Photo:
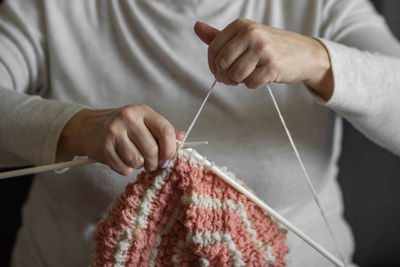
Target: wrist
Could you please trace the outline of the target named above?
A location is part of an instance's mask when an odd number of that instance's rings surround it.
[[[328,52],[323,44],[318,40],[310,37],[312,46],[311,59],[312,65],[309,69],[309,73],[308,78],[304,79],[304,83],[313,89],[316,94],[326,101],[330,99],[333,93],[334,86],[333,85],[333,75],[329,56]]]
[[[79,138],[79,132],[86,119],[87,115],[90,110],[88,109],[82,109],[73,116],[67,123],[64,127],[60,135],[57,148],[57,158],[64,157],[68,157],[82,155],[78,142]]]

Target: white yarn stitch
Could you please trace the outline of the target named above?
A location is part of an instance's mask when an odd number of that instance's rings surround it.
[[[181,197],[183,203],[186,205],[199,207],[207,209],[219,209],[224,210],[228,208],[240,215],[245,226],[246,231],[249,235],[250,239],[260,250],[265,252],[264,258],[267,263],[271,264],[275,262],[275,258],[272,254],[272,248],[269,244],[264,244],[258,237],[256,230],[252,228],[252,225],[246,214],[244,205],[241,203],[236,204],[232,201],[228,199],[223,200],[212,198],[208,196],[198,196],[195,192],[191,195],[185,194]]]
[[[120,231],[118,233],[121,238],[116,252],[114,257],[116,262],[115,267],[125,267],[127,254],[129,247],[133,240],[132,231],[131,229],[147,229],[147,219],[153,199],[156,197],[159,191],[165,183],[165,179],[170,170],[168,167],[167,169],[162,171],[159,175],[155,177],[152,187],[147,189],[143,195],[142,201],[137,203],[136,208],[135,207],[136,212],[132,219],[131,226]]]
[[[204,233],[197,232],[193,235],[190,233],[187,234],[186,240],[191,243],[198,245],[200,245],[200,247],[204,247],[206,245],[212,245],[216,244],[218,245],[226,243],[227,245],[228,251],[231,257],[233,266],[238,267],[246,266],[244,261],[243,263],[242,257],[242,253],[238,250],[237,250],[236,246],[229,233],[222,234],[222,235],[218,232],[211,232],[207,231]]]
[[[180,220],[183,215],[182,204],[178,204],[175,208],[171,216],[165,226],[163,230],[157,235],[154,246],[153,245],[152,251],[150,257],[149,266],[151,267],[155,266],[155,260],[157,256],[158,252],[158,248],[162,240],[162,237],[170,232],[177,221]]]

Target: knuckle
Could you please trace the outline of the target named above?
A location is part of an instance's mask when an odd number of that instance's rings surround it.
[[[259,28],[257,24],[253,23],[250,23],[246,25],[243,30],[245,36],[249,38],[254,39],[254,38],[259,36]]]
[[[173,136],[171,135],[175,136],[175,131],[174,127],[169,123],[167,122],[161,126],[161,134],[164,136]]]
[[[118,113],[117,116],[121,119],[127,121],[131,120],[131,115],[132,117],[131,111],[129,107],[124,107],[126,108],[122,108]]]
[[[144,160],[142,156],[140,155],[136,155],[132,161],[132,166],[135,168],[141,168],[144,164]]]
[[[264,57],[268,52],[268,48],[267,44],[266,44],[262,42],[256,42],[258,43],[254,44],[253,49],[252,49],[255,54],[259,56],[262,55]]]
[[[142,111],[149,112],[147,111],[152,111],[152,110],[148,105],[144,104],[140,104],[136,105],[137,108]]]
[[[218,66],[219,67],[223,70],[227,69],[229,67],[228,62],[227,56],[228,52],[229,51],[224,51],[221,56],[220,56],[216,59],[216,63]]]
[[[138,104],[135,106],[141,109],[145,109],[149,107],[145,104]]]
[[[235,81],[233,82],[238,83],[242,81],[243,79],[243,71],[236,69],[234,69],[229,72],[229,75],[232,81]]]
[[[158,146],[154,144],[150,144],[152,145],[148,145],[144,152],[144,156],[147,158],[152,158],[158,155]]]
[[[117,127],[115,123],[112,122],[108,124],[105,128],[105,132],[107,136],[116,136],[118,132],[118,131]]]

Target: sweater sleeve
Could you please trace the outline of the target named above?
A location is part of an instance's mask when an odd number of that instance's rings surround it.
[[[77,104],[63,103],[58,101],[44,99],[39,95],[43,95],[50,89],[47,81],[48,71],[46,49],[46,41],[43,11],[43,3],[38,0],[7,0],[0,6],[0,167],[7,167],[25,164],[42,164],[55,162],[55,158],[58,139],[63,128],[68,121],[82,106]]]
[[[321,28],[321,36],[320,40],[327,49],[330,57],[334,80],[334,93],[329,101],[321,103],[332,109],[351,123],[360,131],[372,140],[396,154],[400,155],[400,44],[391,33],[383,18],[377,14],[372,5],[367,0],[327,0],[325,4],[323,15],[324,21]]]

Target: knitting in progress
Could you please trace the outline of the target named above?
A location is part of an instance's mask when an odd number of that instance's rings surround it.
[[[234,189],[205,167],[202,162],[191,156],[190,150],[180,150],[176,161],[165,169],[149,173],[143,172],[138,175],[136,182],[128,184],[124,193],[120,195],[108,211],[106,218],[98,224],[95,236],[96,247],[92,259],[92,266],[275,266],[286,266],[286,256],[289,251],[286,241],[286,230],[278,226],[271,217],[244,195]]]

